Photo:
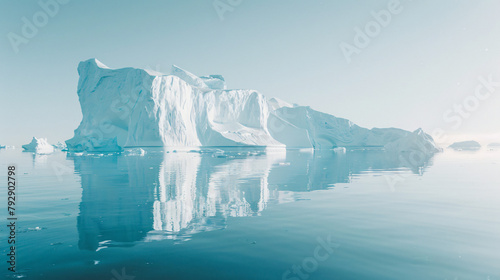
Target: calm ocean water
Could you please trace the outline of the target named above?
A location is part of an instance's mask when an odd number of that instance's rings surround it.
[[[61,152],[41,156],[3,148],[0,152],[0,180],[5,186],[2,192],[2,217],[6,216],[6,185],[7,165],[15,164],[17,168],[17,274],[7,272],[7,226],[2,226],[2,276],[29,279],[112,279],[120,280],[163,279],[470,279],[492,280],[500,277],[500,151],[455,152],[446,151],[412,165],[398,157],[379,151],[350,151],[340,154],[329,151],[318,153],[291,151],[284,152],[242,149],[208,150],[201,152],[166,152],[160,149],[147,149],[145,155],[71,155]]]

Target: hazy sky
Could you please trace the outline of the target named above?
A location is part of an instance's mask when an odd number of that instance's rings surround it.
[[[47,137],[51,143],[71,138],[82,117],[76,91],[78,76],[76,69],[79,61],[95,57],[111,68],[132,67],[149,68],[168,72],[172,63],[198,75],[223,74],[229,87],[255,89],[267,96],[273,96],[345,118],[365,127],[398,127],[410,130],[420,127],[429,132],[438,127],[450,134],[498,134],[500,130],[500,2],[496,0],[486,1],[431,0],[427,1],[401,0],[399,5],[386,0],[346,1],[242,0],[120,1],[73,1],[59,5],[58,11],[44,18],[44,11],[37,1],[0,1],[0,35],[0,144],[17,145],[28,143],[32,136]],[[27,37],[23,35],[24,20],[39,23],[38,31]],[[389,8],[392,18],[382,17],[382,24],[375,25],[373,13]],[[356,28],[364,30],[366,26],[371,35],[369,41],[355,40]],[[349,63],[341,48],[341,44],[352,52]],[[479,76],[490,82],[480,82]]]

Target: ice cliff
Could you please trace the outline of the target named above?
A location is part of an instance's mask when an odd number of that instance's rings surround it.
[[[171,74],[167,75],[146,70],[133,68],[111,69],[95,59],[90,59],[79,64],[78,69],[79,76],[78,92],[83,118],[72,139],[66,141],[68,149],[72,151],[120,151],[124,147],[168,146],[175,147],[224,146],[257,146],[326,149],[338,147],[396,147],[402,150],[418,147],[432,152],[438,151],[431,137],[420,130],[413,132],[393,128],[371,129],[362,128],[347,120],[316,111],[308,107],[289,104],[281,100],[273,98],[269,99],[254,90],[227,89],[224,78],[219,75],[214,75],[199,77],[173,65]]]

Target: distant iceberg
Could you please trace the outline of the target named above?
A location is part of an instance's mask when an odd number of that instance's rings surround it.
[[[478,142],[474,141],[463,141],[461,142],[456,142],[448,147],[456,150],[477,150],[481,148],[481,146]]]
[[[32,141],[28,144],[22,146],[23,150],[29,152],[33,152],[39,154],[48,154],[54,152],[54,147],[48,143],[46,139],[44,138],[39,138],[33,137]]]
[[[56,149],[61,150],[63,151],[67,149],[66,144],[64,143],[59,142],[55,144],[52,146]]]
[[[305,106],[292,105],[284,101],[274,98],[268,99],[254,90],[228,89],[224,78],[219,75],[212,75],[199,77],[176,66],[172,68],[171,74],[167,75],[146,70],[133,68],[111,69],[95,59],[90,59],[79,64],[78,69],[79,75],[78,92],[83,118],[72,139],[66,141],[69,151],[120,151],[124,148],[141,147],[223,147],[246,146],[323,149],[362,147],[417,149],[432,153],[438,150],[432,138],[421,130],[411,132],[395,128],[369,129],[360,127],[350,121],[317,111]]]
[[[126,155],[133,156],[144,156],[146,153],[144,149],[140,148],[131,148],[133,149],[128,149],[124,151],[125,156]]]

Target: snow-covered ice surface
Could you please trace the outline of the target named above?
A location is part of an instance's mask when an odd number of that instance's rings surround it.
[[[448,147],[456,150],[476,150],[481,148],[481,146],[478,142],[474,141],[463,141],[461,142],[455,142]]]
[[[40,154],[48,154],[54,152],[54,146],[50,145],[45,138],[39,138],[33,137],[32,141],[28,144],[22,146],[23,150],[29,152],[34,152]]]
[[[412,132],[394,128],[381,128],[368,129],[360,127],[348,120],[313,110],[309,107],[294,105],[275,98],[267,98],[255,90],[228,89],[223,76],[215,75],[199,77],[174,65],[170,75],[134,68],[111,69],[95,59],[90,59],[79,64],[78,69],[80,77],[78,85],[78,95],[82,110],[83,118],[72,139],[66,141],[69,151],[121,151],[123,147],[212,147],[257,146],[292,148],[332,149],[338,147],[375,147],[407,150],[416,148],[432,153],[438,150],[431,137],[420,130]]]

